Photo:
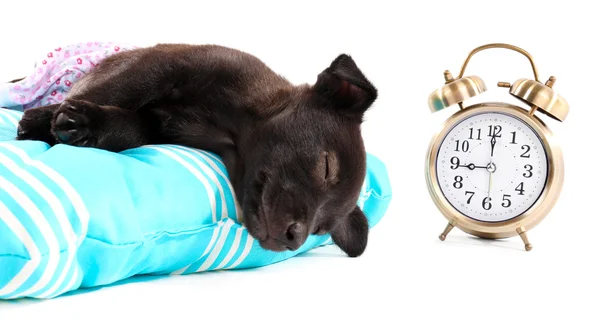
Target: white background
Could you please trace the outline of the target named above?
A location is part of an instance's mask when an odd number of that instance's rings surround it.
[[[145,45],[161,42],[215,43],[251,52],[294,83],[314,83],[317,75],[340,53],[350,53],[364,72],[380,90],[380,97],[364,122],[364,135],[368,150],[387,162],[394,190],[393,204],[380,224],[373,229],[369,246],[363,257],[349,260],[331,246],[272,266],[248,271],[207,273],[190,276],[139,281],[45,301],[0,302],[0,325],[58,322],[62,325],[133,324],[253,325],[378,326],[427,326],[441,324],[448,326],[544,326],[548,324],[582,326],[599,324],[598,295],[600,291],[598,187],[598,99],[600,19],[588,1],[438,1],[383,2],[317,1],[259,3],[255,1],[232,3],[218,1],[186,3],[174,0],[157,2],[97,1],[8,1],[0,3],[1,38],[0,79],[4,81],[30,74],[34,60],[55,47],[81,41],[117,41]],[[570,102],[572,112],[563,124],[544,118],[564,150],[566,178],[562,196],[551,214],[528,235],[535,249],[526,253],[519,238],[483,242],[454,229],[444,244],[437,239],[446,222],[430,200],[423,175],[425,154],[431,135],[456,108],[431,115],[426,105],[429,93],[443,84],[443,71],[448,68],[456,76],[469,50],[490,42],[507,42],[531,52],[544,82],[552,74],[558,78],[554,88]],[[481,76],[492,90],[467,104],[489,100],[515,102],[504,89],[495,89],[496,82],[533,76],[524,56],[504,50],[489,50],[475,56],[466,73]]]

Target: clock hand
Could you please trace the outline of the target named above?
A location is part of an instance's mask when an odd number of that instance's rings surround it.
[[[485,169],[488,167],[486,166],[478,166],[472,163],[471,164],[465,165],[460,165],[457,167],[463,167],[467,168],[471,170],[473,170],[477,168],[481,168]]]
[[[492,186],[492,175],[495,173],[496,169],[496,165],[492,162],[490,162],[487,166],[486,168],[489,174],[488,189],[488,197],[489,197],[491,192]]]
[[[492,178],[493,172],[489,171],[489,175],[488,190],[488,197],[489,199],[490,195],[492,187]]]
[[[495,134],[494,134],[491,139],[491,149],[490,164],[485,168],[487,169],[489,173],[488,190],[488,199],[490,196],[492,185],[492,177],[493,171],[494,170],[490,169],[490,165],[493,165],[492,161],[494,152],[494,150],[496,143],[496,138]]]

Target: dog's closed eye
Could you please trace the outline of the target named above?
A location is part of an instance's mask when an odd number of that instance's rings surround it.
[[[314,175],[321,185],[332,185],[336,183],[338,179],[338,174],[339,168],[338,164],[337,157],[334,152],[322,151],[314,171]]]

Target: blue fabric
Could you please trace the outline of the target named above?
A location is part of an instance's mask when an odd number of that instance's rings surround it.
[[[137,274],[186,274],[210,270],[248,268],[272,264],[322,245],[332,244],[329,235],[311,236],[298,251],[277,253],[264,250],[249,235],[239,220],[239,210],[224,166],[219,157],[207,152],[174,145],[147,146],[116,153],[96,149],[57,145],[53,147],[39,141],[15,141],[17,121],[22,113],[0,108],[0,298],[51,298],[79,288],[111,284]],[[368,218],[371,227],[378,223],[391,201],[391,190],[385,166],[376,157],[368,155],[368,171],[359,202]]]

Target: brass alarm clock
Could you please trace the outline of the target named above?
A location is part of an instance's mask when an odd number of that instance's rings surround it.
[[[465,232],[482,238],[497,239],[519,235],[525,244],[526,251],[533,249],[526,233],[540,222],[550,211],[558,199],[563,183],[564,169],[561,151],[553,139],[551,132],[540,118],[540,113],[555,120],[564,121],[569,111],[568,103],[552,89],[556,79],[552,76],[544,83],[539,81],[537,71],[531,55],[522,49],[508,44],[493,43],[476,48],[468,55],[457,78],[453,78],[449,70],[444,73],[446,84],[429,96],[429,107],[433,113],[457,104],[459,110],[446,120],[440,132],[434,135],[429,147],[426,165],[426,178],[430,195],[438,208],[449,222],[439,238],[443,241],[454,226]],[[468,62],[475,53],[491,48],[504,48],[523,54],[529,61],[533,70],[533,79],[518,79],[515,83],[499,82],[497,86],[507,88],[510,94],[523,102],[523,107],[501,102],[490,102],[465,106],[463,102],[488,90],[482,79],[476,76],[463,76]]]

